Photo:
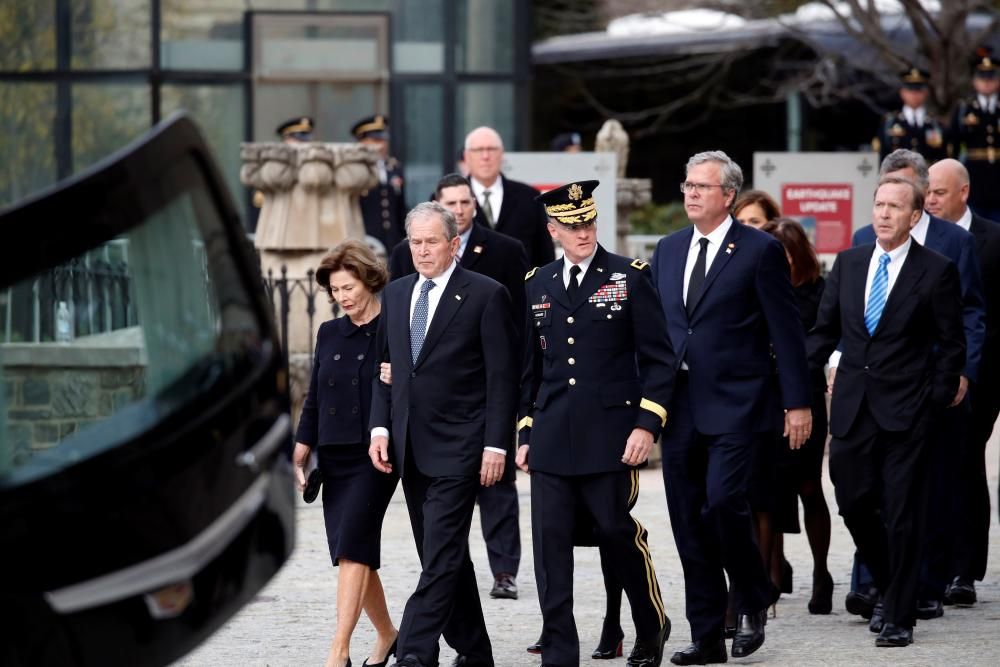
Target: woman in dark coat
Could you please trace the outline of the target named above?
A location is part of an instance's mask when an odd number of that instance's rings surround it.
[[[332,564],[339,567],[337,594],[337,626],[325,667],[351,667],[350,640],[363,608],[378,633],[375,647],[365,665],[375,667],[384,666],[394,651],[397,630],[390,618],[379,574],[381,528],[386,509],[396,487],[397,477],[375,471],[368,456],[369,435],[367,427],[373,379],[379,361],[375,356],[375,338],[381,306],[376,294],[387,284],[387,270],[364,243],[349,239],[336,247],[321,261],[315,278],[345,315],[323,323],[319,329],[310,385],[299,422],[293,459],[299,490],[306,486],[305,467],[315,449],[322,483],[323,510]]]

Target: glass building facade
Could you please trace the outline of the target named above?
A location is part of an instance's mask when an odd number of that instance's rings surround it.
[[[392,122],[392,152],[403,162],[410,205],[425,198],[441,174],[452,169],[466,131],[483,124],[495,126],[511,149],[529,146],[530,0],[10,0],[0,5],[0,146],[0,207],[80,170],[118,148],[170,113],[183,108],[199,123],[238,202],[247,207],[250,196],[238,182],[240,142],[277,140],[273,129],[286,118],[308,114],[317,120],[317,141],[352,141],[349,130],[356,120],[374,113],[388,114]]]

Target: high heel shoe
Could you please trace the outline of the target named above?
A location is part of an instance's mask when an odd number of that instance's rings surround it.
[[[782,558],[781,572],[780,593],[793,593],[793,568],[787,559]]]
[[[782,591],[780,588],[772,583],[771,585],[770,612],[770,618],[777,618],[777,604],[780,598]]]
[[[398,636],[392,644],[380,663],[369,663],[366,658],[361,667],[387,667],[390,656],[396,655]],[[348,661],[347,667],[351,667],[349,659]]]
[[[828,571],[823,574],[822,578],[818,581],[814,578],[812,597],[808,604],[808,610],[810,614],[821,615],[831,614],[832,608],[832,598],[834,583],[831,575]]]
[[[623,644],[624,634],[620,626],[609,627],[607,624],[602,627],[602,634],[598,645],[591,655],[592,659],[611,659],[623,656]]]

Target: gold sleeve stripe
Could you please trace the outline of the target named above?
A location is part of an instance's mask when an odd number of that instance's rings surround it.
[[[533,419],[526,416],[520,420],[517,424],[516,430],[519,431],[526,427],[530,428],[533,424]]]
[[[661,427],[666,425],[668,413],[666,409],[662,406],[643,397],[640,402],[640,408],[648,410],[659,416],[661,423]]]

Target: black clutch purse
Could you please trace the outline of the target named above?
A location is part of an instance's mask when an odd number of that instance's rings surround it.
[[[318,467],[310,473],[303,491],[303,500],[307,503],[312,503],[318,496],[323,480],[322,472]]]

